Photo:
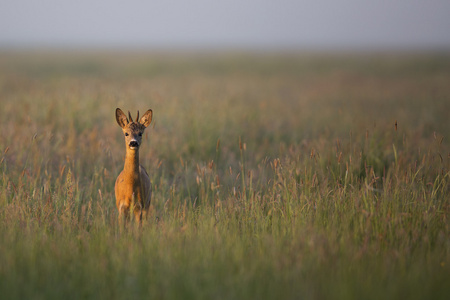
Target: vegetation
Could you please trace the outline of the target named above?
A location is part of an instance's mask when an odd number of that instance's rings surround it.
[[[446,299],[450,293],[450,238],[450,56],[445,54],[309,55],[241,54],[75,53],[5,53],[0,53],[0,293],[4,299],[323,299]],[[125,229],[118,225],[113,182],[122,168],[125,149],[123,138],[113,116],[116,106],[133,113],[153,108],[154,125],[146,130],[140,155],[154,186],[151,215],[141,228],[132,223]]]

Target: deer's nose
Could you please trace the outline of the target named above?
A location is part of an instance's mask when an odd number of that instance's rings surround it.
[[[139,144],[136,140],[132,140],[131,142],[130,140],[129,146],[132,147],[138,147],[139,145]]]

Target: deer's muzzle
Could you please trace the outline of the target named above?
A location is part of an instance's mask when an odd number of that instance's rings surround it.
[[[139,143],[135,140],[131,140],[133,141],[130,141],[129,146],[131,148],[135,148],[139,147]]]

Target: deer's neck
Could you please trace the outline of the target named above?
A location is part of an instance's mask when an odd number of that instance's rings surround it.
[[[139,171],[139,151],[137,150],[131,150],[127,149],[125,158],[124,171],[124,175],[127,181],[134,183],[138,183],[140,178],[139,177],[140,172]]]

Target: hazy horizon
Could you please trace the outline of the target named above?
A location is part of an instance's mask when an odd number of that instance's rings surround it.
[[[419,1],[398,0],[393,3],[370,3],[353,0],[294,1],[284,0],[279,2],[250,0],[243,2],[234,0],[219,2],[196,0],[185,2],[169,0],[148,2],[138,1],[127,2],[102,0],[70,2],[54,0],[32,1],[18,0],[0,4],[0,48],[53,48],[134,48],[157,49],[161,48],[182,49],[220,49],[224,48],[273,50],[280,49],[376,49],[425,49],[450,50],[450,1],[445,0]]]

